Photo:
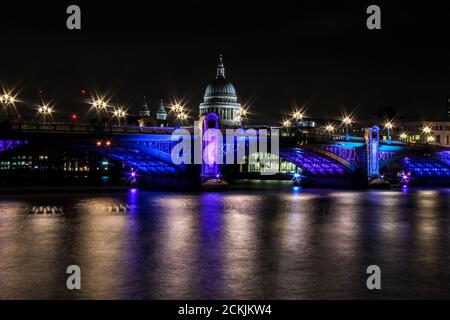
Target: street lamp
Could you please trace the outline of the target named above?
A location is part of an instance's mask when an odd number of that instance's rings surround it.
[[[407,134],[406,133],[402,133],[400,136],[401,141],[402,140],[406,140],[407,138]]]
[[[330,124],[329,124],[325,126],[325,130],[327,133],[331,134],[333,133],[335,129],[334,125]]]
[[[0,103],[1,103],[6,106],[7,105],[11,105],[15,103],[15,98],[11,95],[6,93],[0,96]]]
[[[291,126],[291,121],[289,120],[284,120],[282,124],[283,127],[287,128]]]
[[[295,111],[293,114],[293,118],[296,120],[302,120],[304,116],[304,114],[303,113],[299,111]]]
[[[14,105],[16,101],[15,97],[10,94],[6,93],[2,94],[4,95],[0,95],[0,103],[5,109],[6,116],[7,118],[9,113],[7,108],[5,107],[12,106],[14,107]]]
[[[181,104],[177,103],[176,103],[171,106],[171,111],[175,113],[178,117],[178,114],[182,113],[184,110],[183,106]]]
[[[179,121],[181,125],[181,122],[186,120],[188,117],[187,112],[186,114],[184,106],[177,102],[177,103],[171,105],[170,111],[174,113],[175,119]]]
[[[238,110],[237,115],[235,117],[235,122],[237,122],[241,127],[243,124],[243,120],[246,119],[247,115],[247,110],[245,108],[241,107]]]
[[[121,119],[126,117],[127,114],[126,111],[121,108],[118,108],[114,110],[113,115],[115,117],[118,119],[118,124],[120,127],[121,123]]]
[[[393,127],[393,123],[390,121],[386,121],[385,126],[386,130],[387,128],[388,134],[388,144],[391,144],[391,130]]]
[[[246,107],[241,107],[236,110],[237,111],[232,111],[233,115],[233,118],[234,122],[241,126],[243,125],[243,121],[246,119],[248,110],[244,108]]]
[[[102,110],[106,109],[107,105],[107,103],[101,99],[98,99],[96,100],[92,103],[92,105],[96,110]]]
[[[188,115],[186,113],[182,112],[181,112],[177,114],[177,119],[181,121],[179,122],[181,122],[185,121],[188,117]]]
[[[431,132],[431,128],[429,127],[424,127],[422,131],[423,131],[424,134],[430,134]]]
[[[301,111],[295,110],[292,115],[292,119],[293,118],[295,122],[295,126],[298,127],[298,122],[303,120],[304,116],[304,115]]]
[[[349,116],[345,116],[342,118],[342,122],[345,126],[345,140],[348,140],[349,138],[349,126],[350,126],[352,122],[352,118]]]
[[[92,102],[92,108],[94,108],[97,112],[98,120],[101,120],[101,115],[102,111],[106,111],[107,107],[107,103],[102,99],[98,99]]]
[[[430,136],[429,136],[431,132],[432,131],[430,126],[425,126],[422,130],[423,134],[425,134],[425,140],[427,143],[431,141],[429,141]]]
[[[40,114],[43,118],[43,123],[46,124],[46,120],[47,116],[51,117],[53,111],[53,107],[51,107],[47,104],[45,104],[38,107],[38,114]]]

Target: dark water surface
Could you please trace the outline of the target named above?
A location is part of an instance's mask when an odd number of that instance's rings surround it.
[[[70,298],[229,299],[404,298],[450,298],[450,189],[366,191],[295,190],[285,185],[279,190],[249,190],[220,193],[168,193],[134,190],[104,194],[88,193],[13,195],[0,195],[0,298]],[[366,289],[366,267],[372,264],[380,265],[382,273],[382,290],[377,293]],[[66,289],[66,267],[72,264],[81,266],[82,291],[74,292]],[[63,213],[47,214],[29,213],[43,206],[62,208]]]

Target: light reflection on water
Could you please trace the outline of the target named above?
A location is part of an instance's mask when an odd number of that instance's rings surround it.
[[[154,298],[158,299],[233,298],[253,299],[352,298],[450,298],[449,238],[450,190],[333,191],[297,190],[232,191],[225,193],[169,193],[134,190],[124,193],[82,195],[78,194],[0,196],[0,298]],[[365,268],[372,263],[382,268],[382,292],[369,292],[365,287]],[[66,289],[66,266],[78,264],[82,271],[82,290],[74,293]],[[63,215],[27,214],[27,207],[41,205],[64,207]],[[111,210],[119,207],[127,210]]]

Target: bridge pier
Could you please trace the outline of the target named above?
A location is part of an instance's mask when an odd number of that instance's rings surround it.
[[[219,144],[218,137],[214,136],[214,131],[212,131],[205,133],[208,129],[219,129],[219,116],[214,113],[209,113],[200,117],[201,129],[201,135],[200,139],[202,148],[202,164],[201,175],[202,181],[206,181],[210,179],[216,179],[220,177],[219,161],[219,157],[221,152],[220,148],[221,142]]]
[[[202,149],[202,156],[201,179],[203,189],[209,191],[217,191],[227,189],[228,185],[226,182],[221,179],[220,166],[223,162],[223,139],[222,134],[218,134],[219,124],[219,116],[214,113],[208,113],[208,114],[200,116],[201,134],[200,138]],[[211,129],[217,129],[215,130],[209,130]]]
[[[380,158],[379,160],[380,141],[379,132],[380,130],[378,126],[373,126],[372,128],[366,129],[365,136],[365,141],[364,146],[356,149],[357,157],[357,161],[358,173],[356,178],[358,181],[354,184],[361,185],[367,185],[371,181],[376,179],[380,179]]]
[[[378,126],[374,126],[368,130],[368,135],[365,140],[366,140],[367,164],[367,176],[369,181],[371,180],[380,178],[380,166],[378,154],[379,154],[379,141],[380,143],[379,132],[380,130]]]

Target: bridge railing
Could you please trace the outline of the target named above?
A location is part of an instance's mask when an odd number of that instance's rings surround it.
[[[315,133],[308,133],[302,132],[304,133],[297,134],[292,137],[301,138],[307,138],[308,140],[315,141],[325,141],[330,142],[328,141],[345,142],[364,142],[364,137],[351,136],[347,137],[344,135],[327,134]]]
[[[415,142],[411,142],[400,140],[391,140],[390,144],[387,140],[381,140],[379,145],[388,146],[411,147],[418,148],[436,148],[436,147],[440,148],[444,148],[447,146],[443,146],[437,143],[428,143],[416,141]]]
[[[116,134],[126,133],[131,134],[141,133],[142,134],[170,134],[174,131],[174,127],[150,127],[128,126],[105,126],[74,124],[57,123],[47,124],[25,123],[12,123],[8,129],[12,131],[29,132],[53,132],[94,133],[98,132]]]

